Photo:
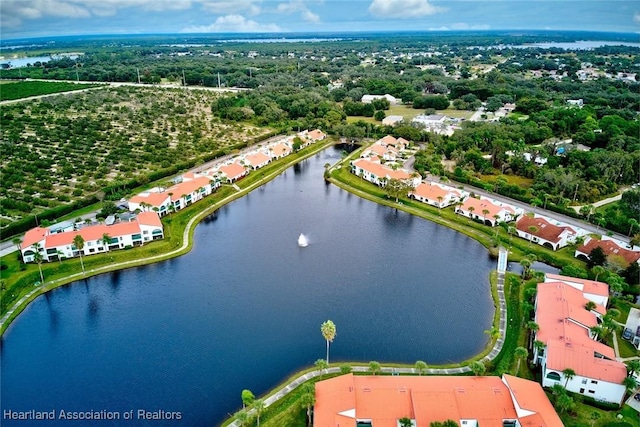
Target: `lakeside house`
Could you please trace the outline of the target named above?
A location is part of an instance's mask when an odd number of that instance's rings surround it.
[[[482,196],[479,198],[469,197],[464,201],[462,205],[456,207],[456,213],[474,219],[480,220],[486,224],[493,227],[499,222],[508,222],[513,220],[519,215],[523,215],[523,210],[514,206]]]
[[[22,258],[25,263],[33,262],[36,251],[40,252],[44,261],[56,261],[61,259],[75,257],[80,255],[80,250],[74,245],[74,238],[78,235],[82,236],[85,243],[81,251],[84,256],[137,246],[141,246],[146,242],[164,238],[163,227],[158,214],[152,211],[141,212],[131,221],[118,222],[111,225],[100,224],[85,226],[80,229],[55,233],[46,228],[38,227],[29,230],[25,235],[21,246]]]
[[[388,126],[394,126],[403,122],[404,118],[403,116],[399,115],[390,115],[383,118],[382,123],[383,125]]]
[[[245,165],[247,165],[250,169],[255,170],[263,167],[267,165],[272,161],[272,157],[260,151],[251,154],[247,154],[244,158]]]
[[[398,427],[400,418],[409,418],[414,426],[428,426],[432,423],[452,420],[464,427],[502,427],[509,426],[562,427],[561,421],[541,386],[536,382],[505,374],[502,378],[495,376],[364,376],[348,374],[317,382],[315,386],[314,427]]]
[[[577,248],[574,255],[575,257],[590,260],[590,255],[593,250],[597,248],[601,249],[607,258],[617,258],[621,261],[620,264],[625,264],[627,266],[633,263],[640,263],[640,248],[634,247],[630,249],[624,246],[624,243],[605,235],[603,235],[601,239],[591,237],[587,237],[583,245]]]
[[[516,222],[516,228],[518,236],[522,238],[553,250],[557,250],[575,242],[577,238],[587,234],[586,230],[577,229],[568,225],[543,216],[534,214],[533,216],[525,215],[521,216]]]
[[[440,208],[444,208],[456,203],[462,202],[469,196],[469,192],[446,185],[438,183],[428,182],[422,182],[413,191],[409,193],[409,197],[427,204]]]
[[[417,186],[420,182],[420,175],[417,176],[409,171],[401,168],[397,169],[381,164],[379,158],[360,158],[351,162],[351,172],[360,177],[370,182],[379,186],[384,187],[389,179],[395,179],[407,182],[412,187]]]
[[[603,343],[599,342],[593,328],[599,325],[599,320],[605,314],[608,297],[608,284],[557,275],[547,275],[544,282],[538,284],[535,305],[535,321],[539,327],[535,334],[535,341],[542,343],[533,347],[533,363],[541,367],[542,387],[552,387],[558,383],[571,392],[589,397],[593,400],[621,405],[627,388],[622,384],[627,375],[627,370],[624,363],[617,361],[614,350]],[[595,306],[591,309],[586,305],[592,301]],[[569,369],[576,374],[567,374]]]
[[[218,181],[206,176],[190,172],[181,176],[179,182],[172,186],[165,189],[157,187],[138,194],[132,197],[128,201],[128,208],[130,212],[141,211],[152,211],[157,212],[161,217],[173,210],[176,211],[196,202],[209,195],[221,184]]]

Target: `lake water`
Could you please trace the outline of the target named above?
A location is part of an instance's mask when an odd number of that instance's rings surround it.
[[[369,361],[414,363],[418,358],[432,364],[460,361],[476,354],[486,346],[494,309],[487,277],[496,264],[483,246],[459,233],[396,210],[369,202],[323,182],[323,165],[340,159],[340,150],[333,147],[305,161],[245,197],[231,203],[201,223],[195,231],[193,251],[182,257],[157,264],[94,277],[53,291],[35,300],[6,331],[1,342],[1,409],[17,411],[111,411],[123,414],[128,410],[180,411],[183,421],[40,421],[37,426],[66,425],[164,425],[215,426],[241,407],[241,390],[247,388],[259,395],[273,388],[289,375],[325,356],[325,344],[319,325],[328,318],[336,322],[337,336],[331,347],[331,361]],[[308,236],[310,245],[301,249],[296,243],[300,232]],[[3,419],[2,426],[30,425]]]

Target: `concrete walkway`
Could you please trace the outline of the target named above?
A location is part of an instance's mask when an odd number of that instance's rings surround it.
[[[16,311],[24,307],[29,301],[37,296],[64,284],[106,272],[144,265],[159,261],[165,260],[186,253],[190,244],[189,237],[195,226],[204,218],[226,204],[248,193],[274,178],[281,173],[281,169],[278,169],[265,176],[243,190],[238,190],[234,193],[224,198],[212,206],[194,215],[187,224],[183,233],[182,240],[182,245],[167,253],[141,259],[136,259],[129,261],[108,265],[78,273],[59,279],[50,282],[45,279],[44,283],[40,286],[36,286],[29,292],[18,300],[0,319],[0,331],[4,332],[8,322]],[[284,170],[305,159],[314,155],[326,147],[326,144],[319,143],[303,158],[290,160],[283,165]],[[236,186],[234,188],[240,188]]]
[[[498,308],[500,312],[499,331],[499,336],[492,350],[484,357],[480,361],[484,363],[494,360],[503,348],[507,324],[507,314],[506,301],[504,291],[504,280],[505,270],[500,266],[506,266],[506,258],[508,254],[507,250],[501,247],[499,252],[497,285],[498,297]],[[335,374],[340,373],[340,367],[331,367],[327,369],[310,371],[297,377],[264,399],[265,408],[278,401],[309,380],[325,374]],[[471,372],[470,366],[462,366],[453,368],[430,368],[426,369],[425,373],[431,375],[453,375]],[[407,367],[382,367],[381,372],[387,374],[408,374],[419,375],[418,369]],[[353,372],[365,373],[370,372],[369,365],[356,365],[351,367]],[[240,427],[240,423],[236,421],[232,421],[228,426]],[[249,409],[248,413],[253,414],[254,410]]]

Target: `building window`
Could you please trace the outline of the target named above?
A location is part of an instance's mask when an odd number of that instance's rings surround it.
[[[589,390],[588,392],[591,394],[595,394],[595,390]]]
[[[559,376],[561,375],[556,372],[552,372],[554,371],[550,372],[545,376],[548,378],[548,379],[556,381],[560,381],[561,377]]]
[[[586,384],[587,383],[587,379],[585,378],[582,379],[582,384]]]
[[[591,384],[598,384],[598,381],[594,380],[591,380]]]
[[[580,389],[579,393],[583,394],[585,390],[584,388],[580,388]]]

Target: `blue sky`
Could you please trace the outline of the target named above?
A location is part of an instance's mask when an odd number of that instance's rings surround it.
[[[110,0],[0,0],[0,36],[4,39],[44,36],[99,34],[130,34],[196,32],[201,33],[236,32],[316,32],[339,31],[450,30],[548,29],[553,30],[581,30],[640,33],[640,1],[613,0],[395,0]]]

